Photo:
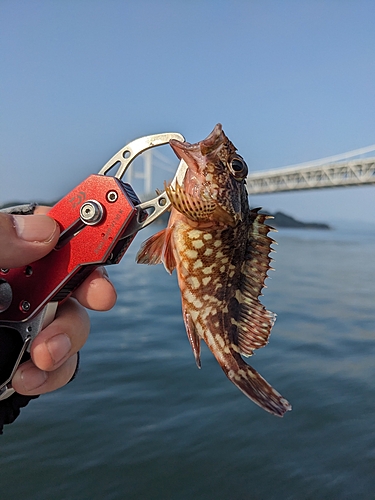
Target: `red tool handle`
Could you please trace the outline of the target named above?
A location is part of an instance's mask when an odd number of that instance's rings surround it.
[[[107,263],[118,263],[133,239],[135,234],[120,241],[130,223],[138,213],[135,206],[139,201],[129,185],[124,184],[116,178],[102,175],[91,175],[68,194],[51,209],[48,215],[54,218],[60,226],[61,234],[57,247],[45,257],[25,267],[0,271],[0,279],[9,283],[11,290],[11,300],[7,309],[0,313],[0,322],[21,322],[33,318],[49,301],[61,301],[71,294],[74,290],[97,266]]]

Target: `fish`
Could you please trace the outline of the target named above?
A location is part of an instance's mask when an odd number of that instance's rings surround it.
[[[261,213],[259,209],[250,209],[246,187],[248,168],[244,159],[237,153],[237,149],[227,137],[220,122],[206,139],[193,144],[172,139],[169,144],[179,159],[184,161],[187,167],[184,179],[164,186],[172,207],[167,227],[152,236],[142,244],[136,258],[137,262],[152,265],[162,263],[170,275],[175,268],[181,295],[183,318],[188,338],[191,345],[197,366],[201,367],[201,339],[205,342],[226,375],[247,397],[269,413],[279,416],[292,409],[290,403],[274,389],[255,369],[245,362],[244,357],[249,357],[258,349],[267,345],[276,315],[266,309],[260,300],[271,261],[270,254],[274,240],[268,235],[272,228],[265,223],[269,216]]]

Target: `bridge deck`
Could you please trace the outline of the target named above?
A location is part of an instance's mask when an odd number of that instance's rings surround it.
[[[282,168],[249,174],[247,180],[247,186],[249,194],[273,193],[277,192],[338,187],[347,186],[353,186],[375,184],[375,158],[365,158],[367,159],[353,160],[344,162],[323,164],[324,165],[301,167],[290,167]]]

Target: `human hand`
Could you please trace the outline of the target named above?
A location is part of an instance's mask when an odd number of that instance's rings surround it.
[[[39,333],[32,343],[30,353],[32,358],[20,366],[13,377],[12,386],[17,393],[30,396],[41,394],[55,390],[65,385],[72,377],[77,367],[77,353],[87,340],[89,333],[90,323],[86,308],[104,311],[114,306],[116,299],[116,292],[108,279],[104,268],[98,268],[84,281],[71,297],[58,307],[54,321]],[[11,215],[0,212],[0,268],[9,268],[20,267],[31,263],[41,258],[50,252],[57,243],[60,232],[57,223],[51,218],[45,215],[48,211],[48,207],[37,207],[33,215]]]

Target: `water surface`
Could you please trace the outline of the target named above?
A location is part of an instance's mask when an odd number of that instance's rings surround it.
[[[150,267],[134,265],[134,257],[140,242],[152,232],[148,228],[139,235],[120,265],[111,267],[110,273],[120,295],[116,307],[108,313],[92,313],[92,333],[82,352],[82,366],[79,377],[65,388],[31,402],[14,424],[6,427],[0,443],[0,498],[38,500],[82,500],[117,499],[170,500],[319,499],[374,499],[375,492],[375,228],[343,226],[333,231],[279,230],[274,266],[263,301],[266,307],[278,314],[269,345],[248,361],[293,404],[293,410],[281,419],[268,414],[249,401],[225,376],[207,348],[203,348],[201,370],[197,370],[183,325],[175,276],[170,277],[161,266]]]

